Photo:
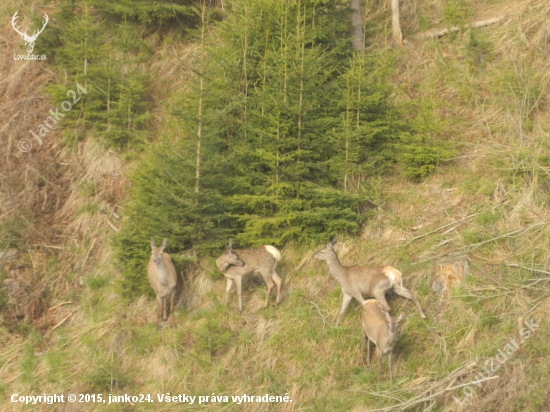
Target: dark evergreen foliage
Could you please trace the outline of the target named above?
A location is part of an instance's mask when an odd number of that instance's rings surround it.
[[[406,175],[417,179],[429,173],[447,152],[431,146],[422,122],[407,123],[390,99],[393,88],[390,82],[393,64],[391,51],[370,52],[363,56],[351,52],[347,4],[338,0],[300,0],[295,2],[234,0],[226,10],[220,22],[217,10],[198,5],[191,17],[191,3],[159,1],[150,2],[125,0],[117,3],[94,0],[83,6],[67,0],[59,15],[65,22],[53,31],[54,63],[67,74],[65,83],[49,88],[55,100],[60,102],[71,83],[85,84],[88,92],[81,106],[66,117],[68,143],[89,133],[111,147],[146,150],[129,175],[132,186],[122,231],[115,236],[114,245],[124,272],[123,292],[127,297],[149,290],[144,273],[150,237],[168,238],[169,252],[193,248],[200,254],[217,254],[232,236],[239,246],[325,240],[328,233],[358,233],[369,214],[370,180],[399,160],[407,166]],[[149,118],[147,61],[153,53],[146,39],[159,24],[192,19],[198,27],[190,23],[186,30],[198,43],[198,55],[190,62],[193,80],[168,107],[179,120],[180,134],[162,138],[145,148]]]

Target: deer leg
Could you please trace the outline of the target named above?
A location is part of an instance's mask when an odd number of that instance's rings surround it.
[[[367,351],[367,363],[369,370],[370,368],[370,341],[366,335],[364,337],[364,342],[366,339]]]
[[[240,276],[236,276],[234,280],[236,284],[238,297],[239,308],[239,312],[242,312],[242,279]]]
[[[343,299],[340,311],[337,318],[336,325],[337,326],[338,326],[341,319],[351,300],[352,300],[352,296],[344,292],[343,295]]]
[[[378,381],[380,381],[380,377],[381,373],[382,365],[381,366],[382,360],[382,354],[381,350],[380,350],[377,345],[376,352],[377,350],[378,366]]]
[[[363,365],[365,365],[364,356],[364,351],[365,337],[363,332],[361,335],[361,344],[360,349],[361,357]]]
[[[407,289],[403,286],[395,285],[393,289],[394,289],[395,293],[403,297],[407,298],[411,300],[415,303],[420,314],[422,318],[426,318],[426,317],[414,293]]]
[[[233,283],[233,279],[227,278],[227,282],[225,298],[225,305],[227,305],[230,291],[232,287]]]
[[[267,291],[266,298],[264,304],[264,308],[268,306],[268,304],[269,298],[275,284],[274,283],[270,275],[266,276],[265,277],[262,273],[262,277],[263,277],[267,287]]]
[[[275,271],[273,271],[272,278],[275,283],[277,287],[277,290],[276,305],[279,304],[280,300],[280,294],[282,282],[282,280]]]
[[[157,299],[157,316],[156,327],[158,330],[162,317],[162,298],[158,296],[157,295],[156,301]]]
[[[382,305],[385,311],[390,312],[391,308],[388,304],[385,297],[385,290],[374,290],[373,293],[374,298],[379,301]]]
[[[175,302],[175,294],[176,294],[175,290],[173,290],[170,297],[170,314],[171,318],[170,327],[172,327],[172,328],[176,327],[175,316],[174,304]]]
[[[167,311],[168,307],[168,298],[167,296],[162,298],[163,315],[162,318],[163,322],[166,322],[168,317]]]
[[[390,379],[390,383],[393,383],[392,378],[392,351],[390,351],[389,354],[389,367]]]

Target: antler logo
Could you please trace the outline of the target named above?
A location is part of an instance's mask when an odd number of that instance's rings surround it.
[[[44,16],[45,22],[44,20],[43,27],[39,30],[35,30],[32,36],[27,35],[27,29],[23,32],[19,30],[19,29],[16,25],[16,21],[18,17],[18,11],[16,11],[12,18],[11,24],[13,28],[17,33],[21,35],[25,43],[26,50],[28,54],[32,53],[34,48],[36,39],[46,26],[49,20],[48,16],[45,12]]]

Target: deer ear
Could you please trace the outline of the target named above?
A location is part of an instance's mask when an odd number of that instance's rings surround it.
[[[167,239],[165,238],[163,241],[162,246],[161,244],[161,249],[164,249],[165,248],[167,243]]]
[[[155,248],[156,247],[154,238],[152,236],[150,243],[152,248]]]
[[[228,245],[228,250],[232,250],[232,240],[230,237]]]
[[[334,246],[337,242],[337,235],[333,235],[330,240],[329,242]]]

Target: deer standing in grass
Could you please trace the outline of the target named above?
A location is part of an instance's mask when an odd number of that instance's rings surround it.
[[[381,303],[374,299],[368,299],[362,305],[362,312],[361,314],[363,335],[361,341],[361,355],[364,356],[364,345],[366,340],[367,348],[367,364],[370,369],[370,342],[372,341],[376,346],[378,362],[378,380],[380,380],[382,355],[388,353],[389,357],[390,382],[392,382],[392,355],[393,347],[398,337],[397,330],[398,323],[406,316],[402,313],[397,317],[391,317],[387,311],[385,311]]]
[[[386,300],[385,295],[390,289],[399,295],[414,301],[422,318],[426,318],[415,295],[410,291],[404,287],[401,273],[396,269],[390,266],[375,266],[371,267],[357,266],[342,266],[334,249],[338,237],[334,236],[325,248],[314,254],[313,258],[327,261],[328,267],[331,274],[341,285],[343,294],[343,299],[341,308],[336,321],[337,327],[343,315],[352,298],[354,298],[362,305],[365,300],[362,296],[368,296],[373,297],[381,303],[383,307],[388,313],[391,309]]]
[[[176,291],[177,277],[176,271],[169,255],[163,252],[166,246],[166,238],[160,247],[156,247],[154,238],[151,238],[151,243],[152,253],[147,268],[149,282],[156,295],[157,307],[157,319],[156,326],[158,330],[161,319],[166,322],[167,318],[167,310],[168,298],[170,298],[170,314],[171,316],[170,327],[176,327],[174,308],[174,304]]]
[[[239,306],[239,312],[242,312],[242,277],[251,274],[261,274],[267,286],[267,292],[264,307],[267,307],[270,295],[274,286],[277,285],[277,290],[276,305],[280,300],[280,292],[282,280],[275,271],[275,267],[281,258],[281,254],[275,247],[268,245],[242,250],[233,250],[231,239],[227,249],[216,261],[216,265],[227,279],[225,299],[225,304],[227,305],[230,290],[234,282],[236,283]]]

